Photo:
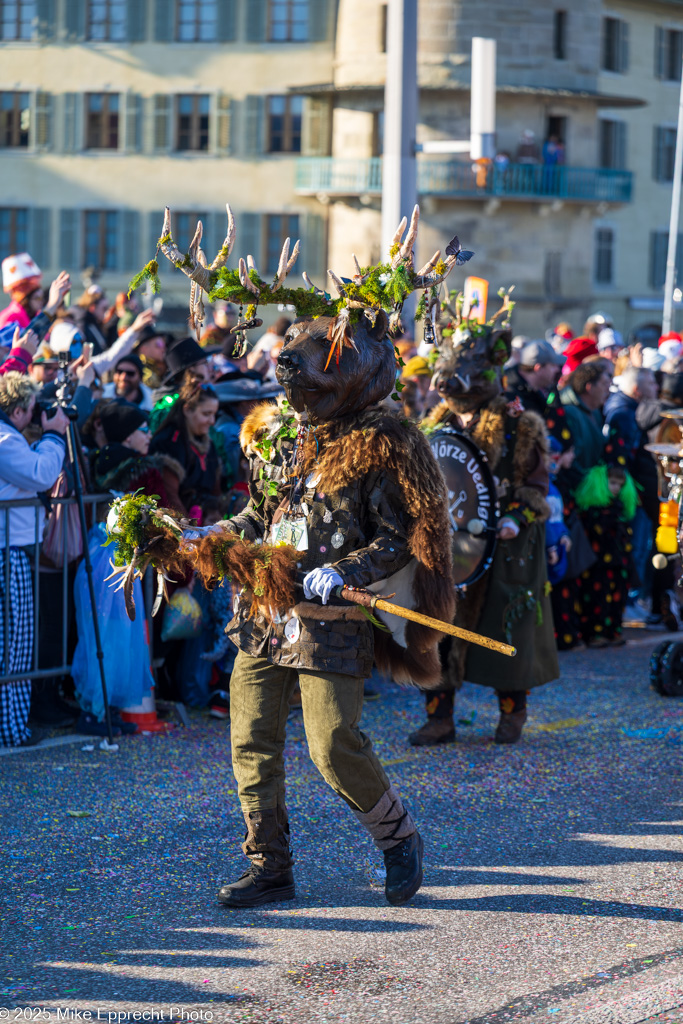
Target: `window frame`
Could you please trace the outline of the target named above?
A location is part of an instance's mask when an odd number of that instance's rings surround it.
[[[267,41],[277,43],[308,43],[310,34],[308,23],[311,2],[316,2],[316,0],[268,0]],[[306,25],[304,38],[293,38],[293,31],[298,22],[294,17],[295,7],[300,5],[305,8],[306,14],[305,25]],[[284,38],[274,38],[274,25],[284,22],[286,26]],[[281,6],[285,8],[285,19],[275,18],[274,15],[276,8]]]
[[[553,53],[554,59],[563,61],[567,60],[567,35],[568,13],[566,9],[556,9],[553,13]]]
[[[616,74],[625,74],[628,70],[629,63],[628,44],[628,28],[629,24],[625,19],[605,14],[602,19],[602,30],[600,64],[601,71]]]
[[[303,96],[284,94],[271,94],[266,97],[266,152],[270,154],[300,154],[302,150],[303,118],[304,108]],[[278,149],[273,146],[274,133],[272,123],[273,117],[283,117],[283,126],[281,132],[282,144]],[[274,114],[271,107],[273,101],[284,101],[284,110],[282,114]],[[298,113],[292,110],[293,103],[297,103],[300,107]],[[298,117],[298,135],[295,129],[295,122]],[[298,146],[294,145],[298,136]]]
[[[185,153],[209,153],[210,139],[211,99],[209,93],[179,93],[175,95],[174,114],[174,151]],[[191,143],[186,146],[181,146],[181,117],[190,117],[190,123],[187,133]],[[181,114],[180,108],[182,100],[189,98],[192,102],[192,109],[189,115]],[[200,101],[206,101],[206,111],[204,114],[200,109]],[[201,141],[204,134],[207,142],[204,146],[193,144]],[[202,129],[201,122],[202,117],[206,117],[206,128]]]
[[[25,151],[31,147],[31,116],[32,112],[31,93],[23,90],[1,90],[0,97],[9,96],[13,97],[13,105],[11,109],[12,123],[9,131],[13,140],[7,143],[3,142],[4,129],[0,129],[0,150],[20,149]],[[28,110],[28,126],[24,131],[21,126],[22,112]],[[7,112],[4,107],[0,105],[0,116]],[[21,96],[26,97],[26,104],[22,107]],[[22,135],[25,135],[25,142],[19,141]]]
[[[9,254],[29,250],[29,207],[24,207],[2,206],[0,209],[0,221],[3,214],[9,213],[10,217],[10,222],[8,230],[8,242],[0,241],[2,247],[2,251]],[[23,241],[20,239],[16,221],[19,214],[23,214],[25,218],[25,225],[23,229],[24,235]],[[0,222],[0,239],[2,238],[2,233],[5,229]]]
[[[15,42],[31,42],[37,39],[38,7],[37,0],[9,0],[9,2],[16,4],[16,13],[14,34],[10,35],[5,35],[5,9],[7,0],[3,0],[0,4],[0,41]],[[22,17],[22,8],[29,6],[33,9],[33,14],[31,20],[27,23]],[[26,36],[21,34],[22,25],[28,23],[30,35]]]
[[[118,270],[118,251],[120,236],[119,214],[117,210],[105,209],[92,209],[83,211],[82,220],[81,269],[92,266],[102,272]],[[97,228],[98,237],[97,246],[98,253],[96,262],[90,259],[88,236],[90,229],[88,217],[98,217],[99,221]],[[107,217],[113,217],[113,245],[108,244],[108,234]],[[109,252],[113,254],[113,263],[107,262]]]
[[[113,42],[119,43],[128,41],[127,22],[127,5],[126,0],[88,0],[86,12],[86,29],[85,38],[90,42],[96,43]],[[92,35],[93,22],[92,9],[95,2],[105,5],[105,34],[101,37],[96,37]],[[118,37],[112,35],[112,26],[117,24],[111,18],[111,9],[114,4],[120,4],[123,13],[122,26],[122,35]]]
[[[676,138],[677,130],[676,126],[668,125],[655,125],[653,163],[653,179],[659,183],[671,183],[674,179]],[[668,149],[668,156],[669,166],[666,166],[665,160],[659,158]],[[669,142],[665,144],[665,132]]]
[[[120,149],[121,133],[123,125],[121,113],[121,97],[119,93],[96,92],[86,92],[84,96],[85,142],[84,149],[110,152]],[[115,130],[115,141],[113,145],[106,144],[94,145],[91,141],[91,117],[90,102],[92,97],[101,97],[103,101],[103,108],[100,115],[101,124],[100,133],[103,138],[110,138],[113,130]],[[115,98],[118,109],[114,111],[110,111],[110,102],[111,98]],[[112,116],[116,117],[116,129],[112,129],[111,120]]]
[[[601,169],[612,170],[622,170],[627,169],[627,149],[628,145],[627,122],[614,118],[599,118],[599,140],[598,165]],[[610,142],[611,154],[608,160],[604,160],[605,146],[605,141],[603,133],[608,124],[614,128]],[[617,151],[623,147],[623,154]]]
[[[176,0],[175,7],[174,41],[178,43],[208,43],[215,42],[218,25],[219,10],[216,0],[207,0],[213,4],[214,16],[211,22],[205,24],[213,26],[213,31],[210,37],[205,39],[201,37],[201,28],[204,23],[202,13],[202,0]],[[192,4],[194,8],[194,30],[192,38],[186,39],[181,37],[180,31],[181,27],[181,12],[183,4]]]
[[[616,232],[612,225],[596,225],[594,239],[594,255],[593,276],[594,284],[603,287],[613,287],[615,282]],[[609,264],[609,277],[604,277],[600,275],[601,254],[607,253],[607,260]],[[600,238],[601,234],[609,234],[609,244],[605,245]]]
[[[265,213],[263,218],[261,251],[263,255],[262,260],[263,264],[262,273],[268,276],[277,272],[278,263],[284,241],[289,236],[293,241],[301,237],[302,216],[297,212],[289,212],[285,211],[276,213]],[[271,238],[271,225],[276,218],[281,221],[277,244],[271,250],[270,246]],[[274,264],[269,266],[269,260],[272,253],[274,260]]]

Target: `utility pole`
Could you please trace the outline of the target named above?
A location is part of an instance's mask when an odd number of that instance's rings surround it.
[[[399,222],[405,214],[409,219],[417,199],[416,165],[417,81],[417,0],[388,0],[384,141],[382,180],[382,260],[387,258],[390,243]]]
[[[679,97],[679,104],[671,206],[665,283],[662,325],[662,333],[666,334],[671,330],[673,307],[673,294],[675,282],[676,260],[681,191],[681,178],[683,174],[683,61],[682,63],[681,86]]]

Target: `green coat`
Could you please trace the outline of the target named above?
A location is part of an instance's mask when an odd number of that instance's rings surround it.
[[[482,612],[476,628],[479,633],[516,646],[517,654],[513,659],[480,646],[469,645],[464,674],[466,680],[504,692],[527,689],[542,685],[559,677],[560,671],[557,657],[551,605],[547,590],[545,528],[543,522],[537,521],[522,528],[518,536],[510,541],[499,541],[492,566],[487,575],[488,586]]]

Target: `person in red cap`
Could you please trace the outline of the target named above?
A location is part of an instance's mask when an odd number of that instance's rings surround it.
[[[598,349],[595,341],[588,337],[582,336],[572,340],[564,351],[566,362],[563,368],[563,376],[572,372],[589,357],[598,355]]]

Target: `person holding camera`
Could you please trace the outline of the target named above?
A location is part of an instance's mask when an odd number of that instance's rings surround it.
[[[22,433],[32,421],[40,386],[29,377],[16,371],[0,376],[0,501],[17,501],[35,496],[54,484],[62,468],[65,454],[65,436],[69,421],[61,407],[43,411],[39,416],[44,435],[33,446],[29,445]],[[42,535],[44,510],[27,507],[12,507],[8,514],[0,511],[0,556],[3,560],[0,575],[0,670],[4,676],[30,670],[32,665],[34,616],[31,566],[28,551]],[[27,724],[31,705],[31,683],[28,679],[0,685],[0,746],[32,746],[31,734]],[[8,623],[8,649],[4,650],[6,616]],[[6,561],[9,560],[9,589],[6,589]]]

